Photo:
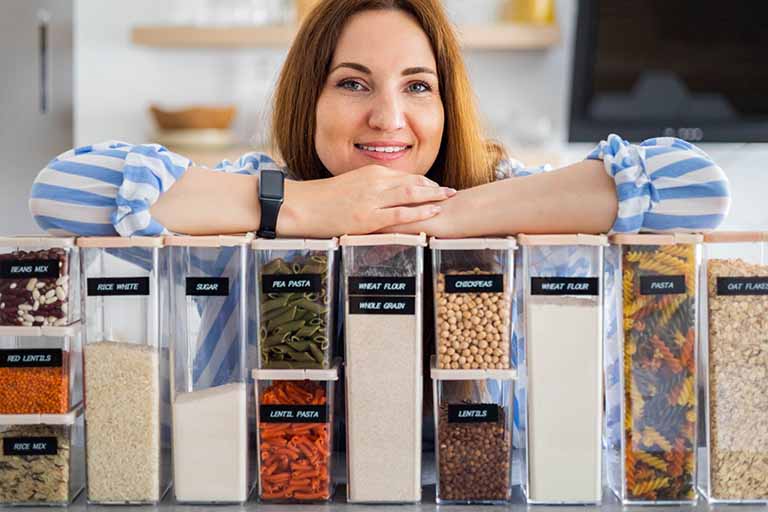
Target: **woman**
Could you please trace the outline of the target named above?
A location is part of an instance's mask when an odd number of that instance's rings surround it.
[[[263,154],[249,153],[234,164],[224,161],[214,171],[202,168],[158,145],[134,145],[112,142],[78,148],[60,155],[39,173],[32,190],[29,208],[42,228],[56,234],[101,235],[153,235],[168,232],[203,234],[255,231],[259,228],[258,170],[283,168],[292,180],[285,181],[285,200],[277,221],[277,236],[324,237],[382,231],[419,232],[445,237],[554,232],[632,232],[642,230],[713,230],[723,219],[729,207],[728,180],[704,152],[683,141],[671,138],[651,139],[636,147],[612,135],[581,162],[553,172],[528,169],[504,157],[502,149],[483,139],[458,41],[438,0],[325,0],[311,13],[301,28],[285,62],[276,91],[273,119],[273,140],[284,167]]]

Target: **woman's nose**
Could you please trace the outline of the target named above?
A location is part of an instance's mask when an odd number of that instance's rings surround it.
[[[383,131],[392,131],[399,130],[405,127],[405,116],[398,94],[386,93],[373,96],[369,123],[370,127],[376,129]]]

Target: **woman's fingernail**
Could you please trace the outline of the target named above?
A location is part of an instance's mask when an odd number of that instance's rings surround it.
[[[442,189],[443,193],[450,197],[454,195],[458,192],[454,189],[449,187],[442,187]]]
[[[442,208],[441,207],[437,205],[433,205],[431,208],[431,212],[434,216],[435,215],[441,212]]]

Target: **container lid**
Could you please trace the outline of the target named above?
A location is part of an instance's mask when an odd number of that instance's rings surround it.
[[[431,370],[431,377],[435,380],[449,380],[453,381],[464,380],[517,380],[517,370],[513,369],[473,369],[469,370],[463,369],[441,369],[437,368],[436,356],[432,355],[430,360]]]
[[[6,247],[41,248],[70,248],[75,246],[75,237],[54,237],[42,235],[17,235],[19,236],[0,237],[0,247]]]
[[[704,235],[704,243],[739,243],[741,242],[748,243],[760,242],[768,240],[768,232],[754,231],[714,231]]]
[[[254,380],[292,380],[329,381],[338,381],[338,371],[340,364],[340,359],[335,358],[330,369],[252,369],[252,376]]]
[[[164,237],[148,237],[140,236],[122,237],[116,236],[114,237],[81,237],[77,239],[77,246],[88,248],[118,248],[141,247],[162,247],[163,243]]]
[[[659,233],[657,234],[619,234],[610,236],[610,242],[614,244],[655,245],[695,244],[700,244],[703,240],[702,234],[680,233]]]
[[[78,404],[69,412],[65,414],[6,414],[0,415],[0,425],[73,425],[75,421],[83,412],[82,404]]]
[[[338,238],[335,237],[330,239],[290,239],[286,238],[278,239],[267,239],[257,238],[252,242],[251,247],[257,250],[302,250],[325,251],[335,250],[338,246]]]
[[[514,237],[500,238],[474,238],[452,239],[439,239],[431,236],[429,243],[430,247],[434,249],[447,250],[504,250],[516,248],[516,243]]]
[[[423,232],[418,235],[400,234],[385,234],[363,235],[345,235],[340,238],[340,246],[370,246],[391,245],[414,246],[427,247],[427,238]]]
[[[604,235],[574,234],[554,234],[536,235],[520,234],[516,237],[520,246],[563,246],[568,245],[591,246],[604,246],[608,245],[608,237]]]
[[[199,236],[186,236],[174,235],[164,237],[164,244],[167,246],[206,247],[232,247],[249,243],[253,240],[254,235],[251,233],[236,235],[221,235]]]
[[[67,326],[0,326],[0,336],[21,336],[38,337],[42,336],[47,337],[60,337],[73,336],[79,334],[81,330],[81,324],[79,321]]]

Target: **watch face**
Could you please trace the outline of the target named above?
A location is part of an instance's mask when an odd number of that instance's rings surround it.
[[[274,172],[262,171],[260,178],[260,190],[259,192],[261,196],[270,199],[283,199],[284,195],[284,177],[281,172]]]

